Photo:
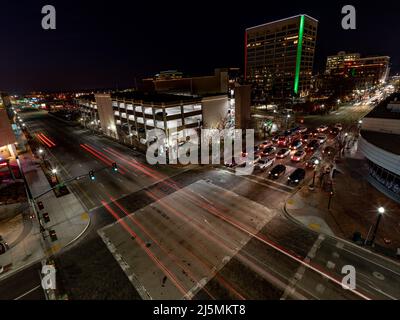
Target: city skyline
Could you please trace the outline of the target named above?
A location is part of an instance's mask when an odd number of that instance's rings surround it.
[[[252,2],[239,9],[226,3],[209,6],[207,2],[201,7],[188,11],[182,2],[174,2],[169,6],[158,4],[160,10],[154,10],[144,3],[135,7],[121,3],[111,8],[86,4],[67,4],[54,1],[57,12],[57,29],[44,31],[40,26],[42,16],[40,12],[41,6],[37,4],[18,5],[5,3],[9,13],[2,21],[1,35],[8,49],[0,53],[0,65],[3,75],[0,81],[0,88],[5,91],[20,92],[40,90],[56,91],[60,90],[133,87],[141,78],[150,76],[162,70],[177,69],[187,75],[204,75],[219,67],[239,67],[244,71],[244,36],[246,28],[299,14],[311,15],[319,21],[314,68],[314,72],[322,73],[328,56],[340,51],[360,52],[362,56],[387,55],[392,57],[392,74],[399,71],[399,61],[395,57],[400,54],[395,42],[396,26],[394,16],[397,4],[386,6],[385,14],[376,16],[374,10],[361,4],[353,3],[357,11],[357,30],[346,31],[341,28],[341,4],[316,5],[294,4],[282,8],[274,4],[259,4],[255,11],[256,2]],[[147,14],[135,15],[139,9]],[[19,23],[19,16],[25,23]],[[62,79],[56,76],[63,73]],[[31,59],[25,59],[28,53]],[[370,37],[371,32],[377,36]]]

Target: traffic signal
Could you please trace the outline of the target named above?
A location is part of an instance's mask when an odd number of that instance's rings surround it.
[[[90,170],[89,172],[89,176],[92,181],[96,180],[95,179],[95,175],[93,170]]]
[[[49,230],[49,235],[52,242],[56,241],[58,240],[55,230]]]
[[[49,214],[46,212],[45,214],[44,212],[42,216],[44,221],[46,223],[50,222]]]
[[[117,163],[115,162],[112,163],[112,168],[114,172],[117,172],[118,170]]]
[[[41,201],[37,203],[37,205],[39,209],[39,210],[43,210],[44,208],[44,206],[42,202]]]

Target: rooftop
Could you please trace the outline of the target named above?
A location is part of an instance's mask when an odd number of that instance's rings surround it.
[[[399,119],[400,121],[400,112],[395,112],[388,108],[388,105],[392,103],[392,102],[396,103],[400,103],[400,92],[398,92],[393,94],[389,97],[376,106],[366,117],[366,118],[370,118],[391,119]]]
[[[84,94],[86,95],[81,95],[76,98],[76,99],[81,100],[91,101],[93,102],[95,101],[95,97],[94,94]]]
[[[194,101],[196,102],[201,100],[201,98],[197,96],[183,95],[172,94],[162,93],[148,92],[134,91],[129,92],[117,92],[111,94],[112,99],[123,100],[143,101],[143,102],[159,104],[162,103],[179,103],[182,101],[192,102]]]
[[[370,143],[388,152],[398,155],[400,155],[400,135],[383,133],[378,132],[366,131],[361,131],[361,133],[362,137]]]
[[[287,20],[295,19],[296,18],[300,18],[301,16],[305,16],[305,17],[318,23],[318,20],[312,17],[305,14],[300,14],[295,16],[294,16],[278,20],[277,20],[263,24],[252,27],[247,28],[246,31],[250,31],[250,30],[267,26],[273,24],[277,23],[284,22]]]

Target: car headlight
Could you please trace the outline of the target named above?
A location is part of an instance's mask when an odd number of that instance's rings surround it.
[[[278,176],[278,174],[275,174],[275,176]]]
[[[300,182],[298,181],[300,180],[295,180],[296,183]]]

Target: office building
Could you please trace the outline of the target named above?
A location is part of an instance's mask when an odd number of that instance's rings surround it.
[[[16,138],[12,129],[10,118],[10,111],[13,117],[13,113],[11,109],[11,103],[9,97],[6,93],[1,93],[0,96],[0,161],[8,159],[15,156],[16,154],[15,148]]]
[[[362,123],[360,143],[360,149],[368,161],[369,171],[368,181],[377,189],[387,196],[400,203],[400,93],[395,93],[376,107],[373,111],[364,118]]]
[[[339,52],[337,55],[328,57],[326,67],[325,74],[335,77],[345,77],[350,79],[353,85],[355,90],[363,90],[382,83],[386,82],[388,78],[390,69],[390,57],[384,56],[361,57],[358,53],[347,54],[344,52]]]
[[[359,59],[360,59],[360,54],[358,53],[347,53],[343,51],[341,51],[336,55],[328,56],[327,59],[325,72],[326,74],[330,74],[337,71],[338,70],[344,69],[346,65],[353,64]]]
[[[246,29],[245,38],[245,77],[247,81],[253,85],[253,101],[264,102],[270,100],[284,101],[294,97],[304,97],[308,95],[311,87],[311,79],[312,75],[316,42],[318,24],[317,20],[307,15],[299,15],[292,17],[268,23]]]

